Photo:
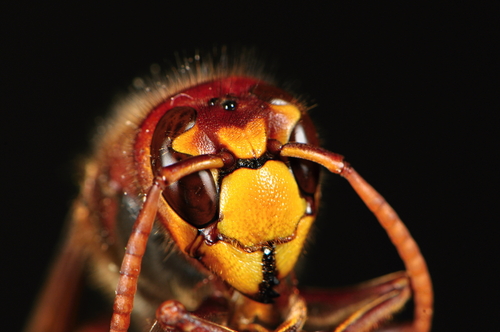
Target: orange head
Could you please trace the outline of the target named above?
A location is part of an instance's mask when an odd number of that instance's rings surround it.
[[[228,77],[197,85],[172,96],[155,108],[141,125],[136,144],[136,151],[142,151],[141,156],[150,155],[150,162],[143,167],[142,179],[149,182],[162,168],[192,156],[228,152],[234,160],[230,167],[200,171],[186,176],[163,191],[158,218],[181,250],[240,292],[260,302],[268,303],[278,295],[273,288],[292,271],[300,254],[317,210],[319,166],[306,160],[279,157],[269,152],[268,145],[270,141],[318,144],[314,128],[302,105],[286,92],[256,79],[243,77]]]

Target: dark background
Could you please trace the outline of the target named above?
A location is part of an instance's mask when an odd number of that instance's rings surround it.
[[[77,191],[73,174],[77,157],[86,152],[94,125],[106,112],[118,93],[126,92],[134,77],[147,74],[150,64],[172,60],[175,51],[193,53],[195,49],[209,49],[214,45],[251,45],[267,53],[270,62],[278,62],[277,77],[292,84],[318,106],[311,112],[328,149],[343,154],[370,183],[394,206],[420,245],[432,275],[436,296],[434,331],[493,331],[499,315],[498,286],[498,214],[492,203],[498,202],[498,113],[500,109],[499,90],[499,2],[491,1],[457,4],[450,1],[387,4],[374,1],[335,2],[320,7],[310,3],[297,7],[252,3],[247,4],[208,2],[201,4],[177,2],[134,5],[44,3],[3,6],[1,54],[2,106],[2,210],[7,212],[2,229],[2,298],[10,307],[2,311],[2,324],[12,325],[9,332],[21,329],[55,248],[69,206]],[[303,283],[330,287],[351,284],[403,268],[381,228],[344,181],[329,175],[325,182],[324,208],[307,255]]]

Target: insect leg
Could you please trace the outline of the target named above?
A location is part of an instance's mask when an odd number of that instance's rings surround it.
[[[201,318],[192,313],[188,312],[182,304],[176,301],[171,300],[163,303],[158,309],[156,314],[157,318],[156,324],[160,326],[161,329],[166,330],[174,329],[185,332],[196,330],[202,332],[235,332],[237,331],[229,328]],[[307,310],[305,300],[297,294],[293,295],[290,301],[292,305],[285,320],[274,332],[290,332],[301,331],[307,316]],[[248,324],[244,326],[244,331],[265,332],[270,331],[259,324]]]
[[[186,332],[194,330],[202,332],[237,332],[234,330],[223,326],[198,317],[188,312],[184,306],[178,301],[171,300],[165,302],[158,308],[156,313],[157,321],[156,323],[160,325],[162,329],[167,330],[174,328],[180,331],[184,331]]]
[[[307,308],[306,303],[303,297],[297,294],[293,294],[290,299],[290,301],[292,304],[288,315],[286,319],[274,332],[288,332],[301,331],[306,321],[307,317]]]
[[[86,256],[79,243],[79,236],[81,233],[77,230],[80,220],[75,220],[70,226],[69,234],[64,242],[56,260],[54,262],[48,279],[38,299],[33,313],[24,332],[64,332],[71,328],[76,314],[82,281],[82,273]],[[87,210],[77,203],[74,208],[74,214],[75,218],[83,220],[87,215]]]
[[[402,308],[411,295],[410,280],[406,272],[402,271],[377,278],[352,287],[331,290],[308,288],[299,290],[307,303],[308,315],[305,330],[312,331],[332,329],[336,327],[346,330],[352,329],[356,331],[373,326],[375,322],[387,319],[395,312]]]

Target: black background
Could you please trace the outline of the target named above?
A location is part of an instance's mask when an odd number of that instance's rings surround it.
[[[251,45],[267,53],[271,62],[278,62],[277,77],[292,83],[317,106],[311,113],[327,148],[344,155],[368,181],[384,195],[401,216],[420,245],[432,275],[436,294],[434,331],[493,331],[498,321],[498,221],[494,202],[498,202],[498,178],[499,46],[499,3],[492,1],[457,4],[452,2],[384,3],[373,1],[349,1],[317,6],[312,2],[301,6],[227,2],[182,3],[118,4],[17,3],[16,8],[3,7],[1,55],[2,69],[2,210],[7,212],[2,229],[2,298],[11,308],[2,311],[2,324],[12,325],[9,331],[20,330],[56,246],[69,205],[77,190],[72,172],[78,156],[87,151],[94,124],[107,110],[118,93],[126,92],[134,77],[147,74],[150,64],[172,60],[175,51],[193,52],[197,49],[209,49],[214,45]],[[380,227],[342,178],[326,177],[323,210],[307,253],[308,259],[302,282],[329,287],[354,283],[403,268],[401,262]]]

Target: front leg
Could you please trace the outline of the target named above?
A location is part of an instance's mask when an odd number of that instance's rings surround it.
[[[200,309],[193,313],[187,311],[183,305],[176,301],[168,301],[163,303],[157,311],[157,321],[152,331],[157,332],[174,330],[185,332],[232,332],[241,331],[264,332],[286,332],[306,330],[311,331],[358,332],[367,332],[385,324],[392,316],[400,310],[409,299],[411,295],[410,279],[405,272],[398,272],[372,280],[351,288],[341,290],[307,289],[301,290],[300,294],[293,288],[284,304],[288,308],[282,323],[275,329],[263,325],[267,311],[277,309],[271,305],[260,304],[248,299],[244,300],[237,319],[232,321],[231,328],[225,326],[228,321],[228,312],[235,309],[230,309],[227,302],[210,299]],[[376,331],[393,332],[402,332],[409,326],[399,325],[384,328]],[[249,310],[256,316],[248,316],[240,313]]]
[[[337,332],[360,332],[373,331],[375,327],[380,326],[401,309],[411,296],[410,280],[405,272],[397,272],[373,280],[351,288],[340,290],[325,290],[303,289],[302,294],[306,301],[308,308],[308,317],[305,328],[307,330],[333,330]],[[400,331],[400,328],[392,331]]]
[[[173,330],[185,332],[237,332],[237,330],[224,326],[222,321],[217,323],[211,320],[215,317],[225,316],[230,308],[222,306],[216,301],[211,303],[202,310],[198,310],[194,313],[188,312],[182,304],[176,301],[171,300],[163,303],[158,309],[156,315],[157,320],[150,332],[171,331]],[[237,322],[233,322],[237,325],[238,330],[257,332],[293,332],[301,330],[306,320],[307,314],[306,304],[303,298],[296,292],[288,297],[288,301],[290,306],[283,322],[275,329],[270,329],[264,326],[257,316],[250,319],[243,319],[240,317]],[[258,306],[263,306],[262,311],[268,311],[273,309],[271,304],[266,305],[254,303]],[[261,310],[256,310],[257,314]],[[209,320],[203,318],[211,318]]]
[[[234,332],[236,331],[224,326],[199,317],[187,311],[185,307],[180,302],[172,300],[170,300],[161,304],[156,313],[157,320],[154,325],[151,331],[171,331],[171,330],[187,332]]]

